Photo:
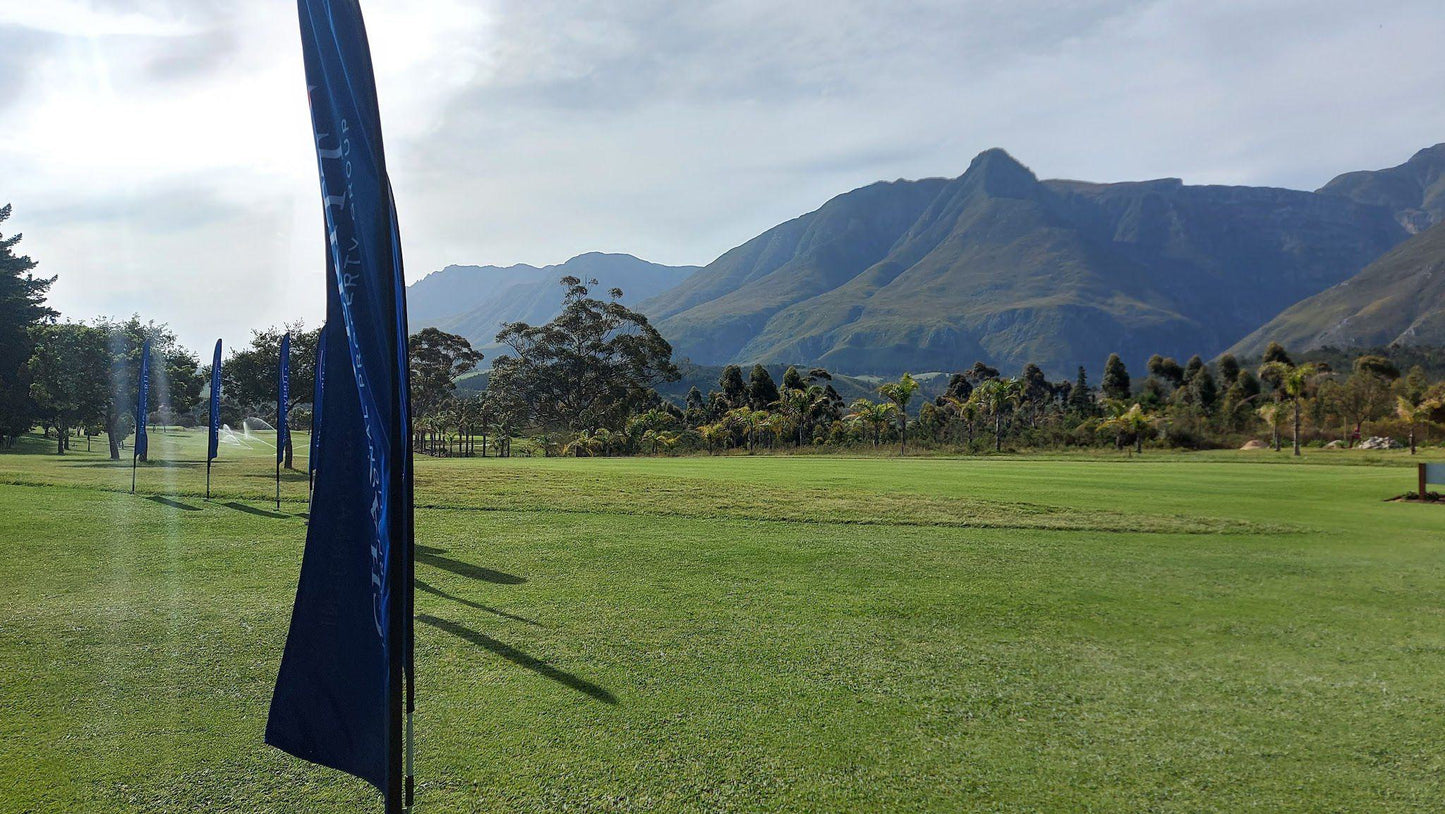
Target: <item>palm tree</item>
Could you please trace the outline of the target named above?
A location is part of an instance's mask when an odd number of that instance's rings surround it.
[[[1295,365],[1280,361],[1266,363],[1260,370],[1260,377],[1268,381],[1277,381],[1278,391],[1293,404],[1293,454],[1298,457],[1301,453],[1300,438],[1302,401],[1316,377],[1321,371],[1321,367],[1313,362]]]
[[[747,406],[743,406],[728,411],[724,417],[730,424],[744,430],[749,453],[753,452],[758,431],[767,429],[769,422],[769,413],[764,410],[755,410]]]
[[[784,388],[780,394],[780,398],[772,406],[776,408],[780,417],[785,419],[795,431],[795,445],[802,447],[804,430],[809,416],[822,396],[822,389],[814,386],[805,390],[796,388]]]
[[[725,423],[721,421],[703,425],[698,428],[699,433],[711,452],[715,453],[718,447],[725,447],[732,436],[732,429]]]
[[[909,373],[904,373],[897,382],[886,383],[877,387],[877,392],[896,407],[900,436],[900,455],[906,454],[907,408],[908,404],[919,388],[918,384]]]
[[[850,411],[847,418],[850,422],[863,425],[871,429],[873,437],[873,445],[878,446],[881,441],[881,431],[891,420],[893,411],[897,407],[892,403],[877,403],[864,398],[858,398],[850,406]]]
[[[1422,401],[1418,403],[1406,396],[1397,397],[1397,413],[1401,419],[1409,422],[1409,443],[1411,455],[1415,455],[1417,450],[1417,428],[1420,423],[1428,421],[1431,415],[1442,406],[1441,402],[1430,400]]]
[[[1285,404],[1278,402],[1268,402],[1256,409],[1257,414],[1265,421],[1272,431],[1272,447],[1277,453],[1281,448],[1280,424],[1283,418]]]
[[[1154,418],[1147,413],[1138,402],[1127,409],[1122,409],[1122,402],[1115,402],[1111,407],[1112,414],[1100,423],[1100,428],[1116,432],[1120,447],[1124,436],[1133,435],[1136,453],[1142,453],[1142,440],[1146,432],[1154,426]]]
[[[1019,404],[1024,394],[1023,383],[1016,379],[990,379],[981,383],[973,392],[970,397],[979,407],[982,412],[992,418],[994,422],[996,452],[1002,451],[1003,417],[1009,410]]]

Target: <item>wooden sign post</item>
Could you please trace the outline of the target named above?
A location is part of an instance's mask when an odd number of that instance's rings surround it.
[[[1429,484],[1445,485],[1445,463],[1419,463],[1418,468],[1418,498],[1424,502]]]

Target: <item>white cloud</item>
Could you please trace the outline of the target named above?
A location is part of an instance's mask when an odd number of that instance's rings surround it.
[[[834,0],[826,3],[494,0],[365,0],[391,168],[412,280],[446,263],[556,262],[586,250],[628,251],[661,262],[698,263],[840,192],[879,179],[957,174],[980,149],[1002,145],[1042,175],[1114,180],[1176,175],[1192,182],[1317,186],[1339,171],[1395,164],[1445,135],[1445,109],[1431,103],[1445,79],[1445,64],[1428,57],[1445,35],[1445,10],[1434,0],[1362,4],[1342,1],[1205,4],[1183,0],[965,1]],[[186,342],[203,348],[217,329],[239,342],[249,328],[320,315],[322,244],[294,6],[289,0],[237,3],[214,0],[52,0],[0,6],[0,71],[19,78],[0,100],[0,199],[16,204],[11,226],[26,231],[26,250],[59,278],[52,301],[73,317],[140,309],[175,324]]]

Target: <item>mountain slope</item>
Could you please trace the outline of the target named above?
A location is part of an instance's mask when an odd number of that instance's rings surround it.
[[[642,305],[682,356],[702,364],[769,362],[817,363],[856,373],[895,373],[903,369],[956,369],[978,358],[1012,369],[1032,360],[1057,376],[1071,373],[1079,363],[1096,370],[1116,350],[1132,363],[1156,352],[1177,355],[1216,353],[1285,307],[1344,279],[1409,235],[1391,209],[1344,195],[1262,188],[1185,186],[1176,179],[1124,184],[1042,181],[1002,150],[988,150],[956,180],[876,184],[834,199],[815,212],[770,230],[704,268],[684,285]],[[827,240],[806,241],[824,223]]]
[[[1258,355],[1270,341],[1278,341],[1291,349],[1308,350],[1323,347],[1376,347],[1394,344],[1445,345],[1445,223],[1438,224],[1409,239],[1350,279],[1289,308],[1230,349],[1242,355]]]
[[[1385,206],[1396,213],[1397,218],[1411,233],[1417,233],[1445,220],[1445,142],[1419,151],[1405,164],[1383,170],[1350,172],[1340,175],[1320,189],[1321,193],[1345,196],[1360,202]]]
[[[699,269],[695,266],[668,266],[650,263],[626,254],[585,253],[563,263],[539,268],[523,264],[505,268],[490,266],[449,266],[411,285],[408,290],[408,316],[412,331],[431,326],[466,337],[477,349],[495,347],[495,336],[505,322],[545,323],[560,312],[561,298],[560,278],[569,275],[599,281],[594,294],[604,297],[610,288],[622,288],[624,303],[636,303],[677,285]]]

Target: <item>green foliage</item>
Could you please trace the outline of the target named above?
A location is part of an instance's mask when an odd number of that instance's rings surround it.
[[[614,291],[608,302],[591,298],[588,285],[573,276],[560,280],[565,290],[562,313],[544,326],[510,323],[497,335],[498,343],[511,350],[495,359],[488,387],[520,402],[524,419],[544,428],[559,427],[575,431],[591,427],[622,428],[627,418],[647,401],[656,382],[676,379],[679,374],[671,359],[671,347],[643,316],[619,303],[621,292]]]
[[[42,422],[56,430],[57,454],[66,452],[69,430],[98,425],[104,418],[109,397],[108,379],[110,360],[107,334],[100,329],[77,323],[40,324],[31,330],[33,353],[27,364],[31,388],[30,394]]]
[[[7,237],[0,232],[0,444],[11,446],[19,435],[29,430],[36,418],[35,405],[31,398],[31,385],[27,363],[32,350],[31,329],[56,316],[56,312],[45,305],[45,297],[55,278],[38,278],[31,273],[39,265],[28,256],[16,254],[16,247],[22,238],[19,233]],[[10,217],[12,210],[10,204],[0,206],[0,226]]]
[[[1114,353],[1109,356],[1106,362],[1103,377],[1101,383],[1101,392],[1106,399],[1121,400],[1127,399],[1131,392],[1131,383],[1127,368],[1118,354]]]

